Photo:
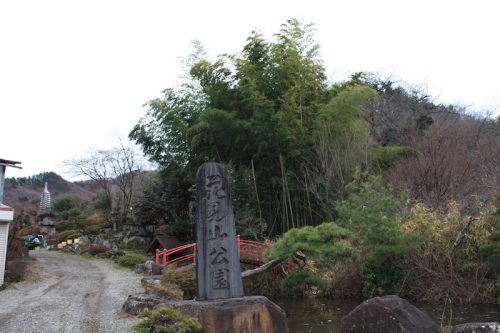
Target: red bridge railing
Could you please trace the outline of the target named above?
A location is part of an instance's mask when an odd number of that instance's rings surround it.
[[[166,266],[183,262],[190,261],[196,264],[196,243],[192,243],[171,249],[166,249],[162,251],[158,250],[156,252],[155,260],[156,264]],[[240,262],[259,265],[263,263],[265,250],[271,247],[271,245],[263,243],[240,239],[239,234],[236,238],[238,253],[239,258],[240,256]]]

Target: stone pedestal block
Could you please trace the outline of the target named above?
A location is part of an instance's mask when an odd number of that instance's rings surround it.
[[[216,300],[198,301],[174,301],[162,302],[154,307],[158,307],[166,305],[174,307],[181,311],[184,315],[198,318],[202,324],[204,333],[288,333],[288,328],[285,312],[278,306],[263,296],[254,296],[250,297],[246,297]]]

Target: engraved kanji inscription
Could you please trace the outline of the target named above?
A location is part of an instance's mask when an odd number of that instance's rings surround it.
[[[228,270],[226,269],[217,269],[213,274],[212,285],[213,289],[228,289],[229,287],[228,274]]]
[[[217,248],[213,248],[210,253],[211,260],[211,264],[214,265],[219,265],[224,264],[229,262],[227,258],[227,249],[221,246]]]
[[[233,211],[232,210],[228,174],[222,165],[215,163],[206,163],[199,168],[197,176],[197,272],[198,288],[197,299],[201,300],[212,299],[220,299],[243,296],[243,290],[241,278],[241,272],[236,241]]]

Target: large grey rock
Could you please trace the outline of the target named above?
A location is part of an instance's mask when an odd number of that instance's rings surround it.
[[[155,262],[151,260],[147,260],[145,264],[145,273],[149,275],[153,275],[153,270],[154,266],[156,266]]]
[[[491,322],[493,323],[468,323],[454,326],[450,332],[453,333],[500,333],[500,323],[496,322]]]
[[[265,296],[251,296],[238,298],[201,301],[169,301],[156,304],[155,308],[163,306],[171,306],[177,308],[185,315],[191,317],[196,317],[201,322],[203,329],[203,333],[288,333],[287,321],[285,312],[277,305],[270,301]]]
[[[164,306],[169,306],[177,308],[186,316],[198,318],[203,326],[203,333],[288,333],[287,321],[285,312],[277,305],[270,301],[265,296],[256,296],[237,298],[219,300],[199,301],[190,300],[180,301],[170,301],[156,295],[142,294],[130,295],[122,307],[123,311],[135,315],[145,308],[149,309],[158,308]]]
[[[405,332],[412,333],[439,333],[440,331],[436,323],[426,314],[405,300],[395,295],[380,297],[376,297],[363,302],[341,320],[341,333],[401,333]]]
[[[162,276],[151,276],[149,277],[145,277],[141,279],[141,285],[145,286],[150,285],[160,285],[161,283]]]
[[[146,265],[145,263],[135,264],[133,271],[137,274],[142,274],[146,273]]]
[[[145,238],[140,236],[135,236],[136,235],[132,236],[127,236],[123,238],[123,243],[127,244],[131,242],[135,242],[140,244],[144,244],[146,243],[146,239]]]
[[[129,295],[125,302],[122,306],[122,310],[130,314],[136,315],[142,310],[146,308],[151,309],[162,302],[166,301],[165,299],[156,295],[152,295],[143,293],[138,293],[140,294]]]

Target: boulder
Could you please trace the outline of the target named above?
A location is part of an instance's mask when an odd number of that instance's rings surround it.
[[[376,297],[363,302],[341,320],[341,333],[401,333],[405,332],[412,333],[439,333],[440,331],[436,323],[426,314],[405,300],[395,295],[380,297]]]
[[[161,275],[163,270],[163,266],[159,265],[156,265],[154,261],[147,261],[147,262],[135,265],[133,271],[138,274],[143,274],[152,276],[153,275]]]
[[[150,260],[147,260],[145,264],[145,273],[149,275],[152,275],[153,273],[153,267],[156,265],[154,261]]]
[[[159,303],[154,307],[169,306],[174,307],[181,311],[185,316],[196,317],[201,322],[203,329],[203,333],[231,333],[235,332],[242,333],[288,333],[287,321],[285,312],[277,305],[270,301],[265,296],[250,296],[246,297],[215,300],[197,301],[193,300],[177,301],[170,301]]]
[[[146,271],[146,267],[145,263],[139,263],[141,264],[136,264],[134,267],[133,271],[137,274],[144,274]]]
[[[141,279],[141,285],[145,286],[150,285],[160,285],[161,283],[161,276],[155,276],[157,277],[150,276],[152,277],[145,277]]]
[[[454,326],[450,332],[453,333],[500,333],[500,323],[496,322],[492,322],[494,323],[468,323]]]
[[[151,275],[161,275],[163,271],[164,267],[165,266],[161,265],[153,264],[152,267]]]
[[[138,293],[140,294],[129,295],[125,302],[122,306],[122,310],[130,314],[136,315],[142,310],[146,308],[151,309],[157,305],[167,300],[159,296],[142,293]]]

